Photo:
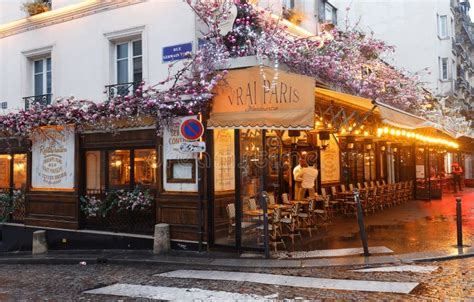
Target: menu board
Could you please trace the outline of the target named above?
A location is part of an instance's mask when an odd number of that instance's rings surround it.
[[[74,189],[75,163],[75,132],[73,126],[57,126],[53,127],[42,127],[34,132],[32,144],[32,185],[33,189],[48,189],[69,190]]]
[[[235,157],[234,134],[234,129],[214,129],[214,186],[216,192],[227,191],[231,191],[235,190]]]
[[[329,183],[340,182],[340,156],[339,147],[337,142],[333,136],[331,136],[329,142],[328,148],[321,151],[321,184]]]
[[[196,118],[196,116],[189,116],[187,117],[178,117],[173,119],[169,126],[164,129],[163,134],[163,158],[164,162],[163,167],[163,187],[165,191],[192,192],[198,192],[197,171],[197,153],[182,152],[180,147],[186,140],[180,135],[180,126],[186,119]]]

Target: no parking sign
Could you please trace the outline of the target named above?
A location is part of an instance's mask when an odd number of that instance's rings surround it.
[[[184,121],[182,123],[180,127],[180,132],[183,137],[184,138],[189,141],[194,141],[199,139],[203,135],[204,129],[203,125],[202,124],[199,120],[195,118],[191,118]]]

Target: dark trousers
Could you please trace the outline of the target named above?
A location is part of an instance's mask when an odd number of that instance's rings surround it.
[[[457,192],[458,192],[458,185],[459,187],[459,191],[462,191],[461,182],[461,175],[455,175],[457,174],[453,175],[454,185],[454,191]]]

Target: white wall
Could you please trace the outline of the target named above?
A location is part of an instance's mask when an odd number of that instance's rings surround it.
[[[439,82],[440,75],[438,61],[438,57],[449,57],[451,61],[455,58],[451,51],[451,39],[441,40],[438,37],[437,15],[448,15],[448,22],[449,36],[453,35],[450,24],[453,17],[448,0],[394,0],[372,1],[334,0],[330,2],[338,8],[338,26],[344,29],[347,13],[350,26],[358,23],[365,32],[373,32],[375,36],[396,47],[393,59],[388,61],[399,68],[403,68],[412,73],[419,72],[428,67],[431,74],[423,73],[422,81],[427,83],[427,87],[437,94],[444,94],[449,92],[452,87],[452,82]],[[346,11],[347,6],[350,10]]]
[[[21,0],[0,0],[0,25],[20,19],[26,17],[26,13],[21,10],[22,5],[23,1]]]
[[[96,101],[101,101],[105,99],[104,86],[108,84],[115,84],[113,54],[113,45],[105,35],[135,28],[143,28],[143,76],[145,81],[150,84],[154,84],[166,78],[168,73],[168,65],[162,63],[162,47],[194,41],[195,37],[195,29],[194,14],[183,1],[169,0],[153,0],[107,11],[6,37],[0,40],[0,102],[8,101],[10,109],[24,107],[22,97],[33,95],[31,61],[24,54],[33,53],[38,49],[52,47],[52,86],[53,99],[72,95],[79,99],[86,99]]]

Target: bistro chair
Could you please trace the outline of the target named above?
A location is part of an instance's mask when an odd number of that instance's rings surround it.
[[[321,195],[323,198],[324,202],[324,206],[325,210],[329,213],[329,217],[333,217],[334,215],[333,211],[333,207],[331,203],[330,204],[330,200],[329,196],[328,196],[325,188],[321,188]]]
[[[302,236],[301,233],[297,229],[299,225],[299,216],[300,204],[296,202],[293,206],[290,214],[289,217],[281,218],[281,223],[286,226],[287,229],[289,233],[283,234],[281,235],[283,236],[287,236],[291,238],[293,245],[294,243],[294,237],[299,235],[302,240]]]
[[[312,232],[310,231],[314,228],[316,228],[315,223],[314,217],[315,201],[314,199],[310,199],[308,204],[307,211],[308,212],[302,212],[300,211],[299,215],[300,221],[303,225],[299,229],[308,231],[310,237],[312,237]]]
[[[359,181],[358,183],[357,181],[357,188],[360,190],[362,190],[362,186]]]
[[[268,224],[268,228],[270,240],[270,245],[271,243],[274,247],[276,253],[277,250],[277,246],[280,244],[284,245],[283,246],[285,250],[286,249],[286,245],[282,238],[281,227],[281,208],[277,208],[273,210],[272,214],[269,218]],[[259,226],[256,228],[260,231],[264,231],[264,226],[263,224]]]
[[[377,187],[378,187],[382,186],[380,185],[380,181],[379,180],[375,180],[377,181],[375,182]]]
[[[341,192],[346,192],[346,188],[344,184],[341,184],[340,186]]]
[[[283,193],[282,196],[282,200],[283,204],[290,204],[290,202],[289,198],[288,193]]]
[[[270,205],[274,205],[276,204],[275,200],[275,196],[273,194],[269,194],[268,197],[269,206]]]
[[[385,186],[386,186],[386,182],[385,179],[382,179],[382,185]]]
[[[375,185],[374,181],[370,181],[370,187],[373,187],[371,188],[375,187]]]
[[[349,184],[349,190],[352,192],[354,190],[354,186],[351,182],[351,184]]]
[[[257,210],[257,204],[255,198],[250,198],[248,201],[248,206],[250,210]]]
[[[226,205],[226,210],[228,217],[228,237],[230,238],[235,228],[235,205],[234,203],[230,203]],[[242,221],[241,224],[241,228],[245,230],[255,225],[254,224],[254,223]]]
[[[339,209],[340,208],[342,203],[344,203],[345,199],[343,198],[338,197],[337,190],[335,186],[331,186],[331,194],[332,198],[330,201],[331,204],[333,204],[333,206]]]

